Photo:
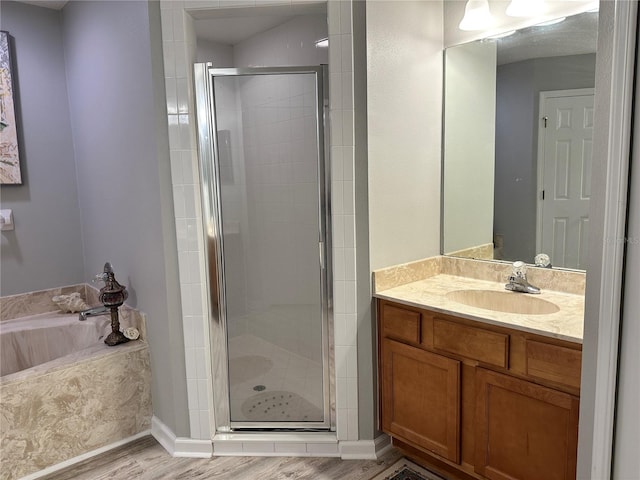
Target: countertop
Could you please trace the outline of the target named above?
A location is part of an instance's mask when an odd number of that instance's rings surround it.
[[[374,297],[391,301],[406,305],[454,315],[484,323],[510,328],[581,344],[583,336],[584,310],[584,296],[580,295],[543,289],[540,294],[530,294],[507,292],[511,295],[527,295],[549,301],[559,307],[558,312],[547,314],[518,314],[501,312],[469,306],[449,299],[445,294],[458,290],[489,290],[505,292],[503,283],[445,274],[439,274],[420,280],[411,282],[376,292]]]

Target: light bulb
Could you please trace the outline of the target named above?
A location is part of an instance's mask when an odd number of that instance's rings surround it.
[[[506,15],[514,17],[533,17],[541,14],[544,10],[544,0],[512,0],[506,10]]]
[[[488,0],[468,0],[465,9],[465,14],[459,25],[459,29],[468,31],[485,29],[493,25],[494,21],[489,8]]]

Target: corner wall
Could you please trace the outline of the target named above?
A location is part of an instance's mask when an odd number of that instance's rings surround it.
[[[188,435],[186,386],[177,269],[177,258],[171,192],[166,123],[162,123],[166,114],[164,103],[160,57],[156,47],[160,45],[160,18],[158,2],[123,1],[119,2],[98,1],[90,2],[71,1],[63,9],[63,34],[71,120],[75,149],[85,251],[85,278],[89,279],[99,272],[106,261],[112,261],[118,281],[127,286],[129,294],[128,304],[146,313],[153,376],[152,391],[154,413],[178,435]]]

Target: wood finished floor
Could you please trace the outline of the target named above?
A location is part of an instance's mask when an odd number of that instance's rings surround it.
[[[343,460],[335,458],[285,457],[213,457],[209,459],[177,458],[171,457],[153,437],[146,437],[42,478],[48,480],[176,480],[181,479],[252,480],[370,480],[402,457],[398,451],[392,450],[378,460]]]

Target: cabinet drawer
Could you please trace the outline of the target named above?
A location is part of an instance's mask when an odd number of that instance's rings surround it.
[[[389,337],[413,343],[420,343],[421,313],[397,307],[386,304],[382,304],[382,311],[381,311],[383,327],[383,333],[385,337]]]
[[[462,356],[482,362],[486,364],[504,368],[508,368],[509,335],[505,334],[467,326],[441,319],[436,317],[433,321],[433,344],[435,349]]]
[[[557,345],[553,345],[529,339],[526,342],[526,371],[527,375],[559,383],[578,388],[580,387],[581,363],[581,351]]]

